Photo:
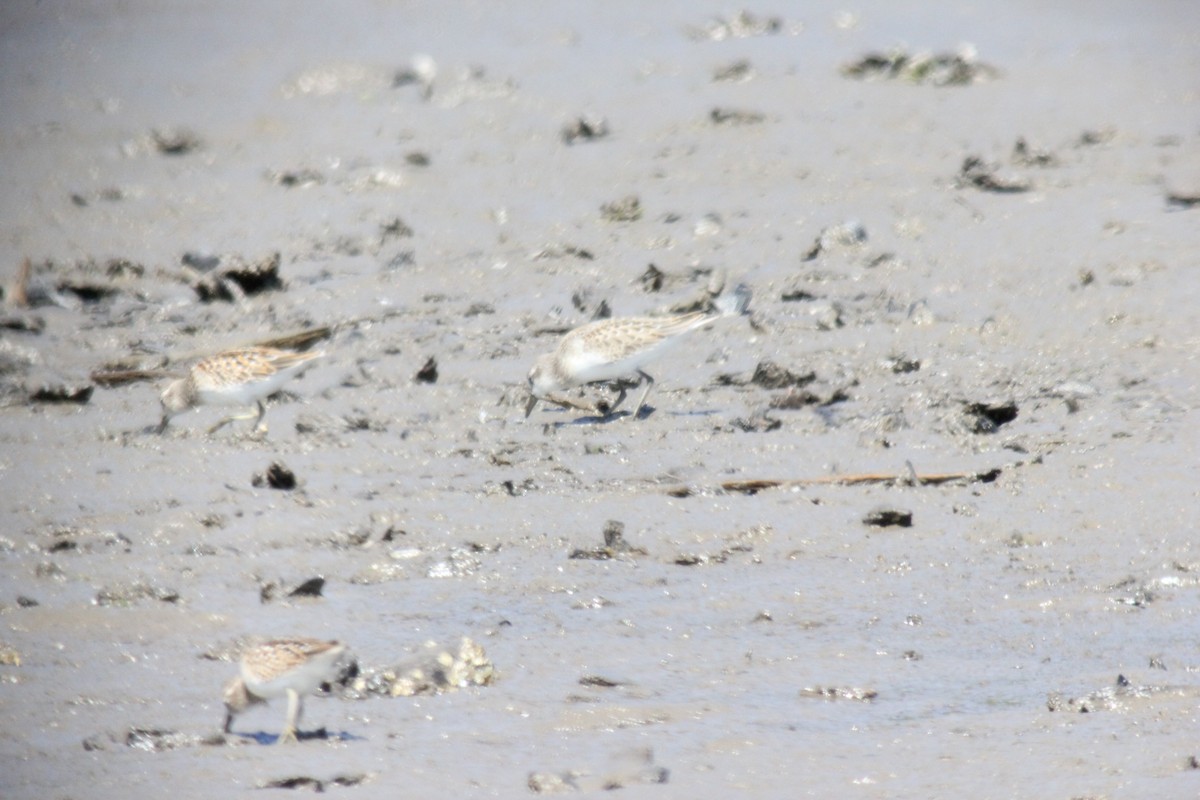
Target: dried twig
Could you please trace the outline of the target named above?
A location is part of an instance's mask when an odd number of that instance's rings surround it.
[[[252,346],[269,347],[288,350],[303,350],[309,347],[314,343],[321,340],[331,338],[334,329],[330,326],[317,326],[286,335],[255,342]]]
[[[981,472],[934,473],[923,475],[898,475],[894,473],[867,473],[825,476],[799,479],[745,479],[724,481],[719,484],[720,490],[753,495],[765,489],[831,485],[852,486],[861,484],[902,483],[932,486],[955,482],[970,483],[990,483],[997,479],[1003,469],[997,467]],[[669,495],[683,497],[695,493],[690,487],[676,486],[666,490]]]
[[[15,307],[24,308],[29,306],[28,293],[28,285],[32,271],[32,261],[26,256],[19,267],[13,283],[10,288],[9,293],[10,304]]]
[[[172,375],[170,371],[159,369],[116,369],[106,370],[102,369],[92,371],[89,376],[91,381],[105,388],[110,388],[146,380],[154,380]]]

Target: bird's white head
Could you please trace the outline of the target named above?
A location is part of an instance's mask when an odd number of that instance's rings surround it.
[[[162,410],[162,416],[159,428],[160,433],[166,428],[171,418],[191,407],[194,399],[187,378],[181,378],[171,382],[161,394],[160,399]]]
[[[554,354],[545,354],[537,358],[528,375],[528,384],[530,395],[526,408],[526,416],[530,415],[538,400],[544,399],[553,392],[559,389],[559,381],[556,374]]]
[[[229,734],[234,717],[252,705],[265,702],[263,699],[249,692],[244,681],[241,677],[236,677],[227,684],[223,693],[223,698],[226,711],[226,715],[223,730]]]

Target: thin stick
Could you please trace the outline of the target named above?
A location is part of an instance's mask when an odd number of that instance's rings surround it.
[[[28,285],[32,271],[32,261],[26,256],[19,267],[13,283],[10,288],[9,295],[10,304],[16,307],[24,308],[29,306],[28,293]]]
[[[310,346],[317,341],[330,338],[333,333],[333,328],[329,326],[317,326],[286,335],[265,340],[254,343],[254,346],[267,347],[288,350],[303,350]]]
[[[286,350],[305,350],[313,343],[322,339],[330,338],[334,332],[334,328],[330,326],[316,326],[287,334],[241,344],[234,344],[216,349],[210,348],[177,355],[170,357],[170,363],[190,362],[213,353],[222,352],[243,347],[267,347]]]
[[[982,472],[933,473],[924,475],[915,475],[915,479],[892,473],[868,473],[836,475],[797,479],[744,479],[723,481],[718,485],[722,491],[752,494],[768,489],[829,485],[852,486],[866,484],[895,483],[910,483],[933,486],[954,482],[977,483],[990,483],[997,479],[1002,470],[998,467]],[[668,494],[682,497],[694,493],[690,488],[677,486],[667,490]]]
[[[169,371],[158,369],[120,369],[116,370],[96,370],[90,373],[90,380],[97,384],[107,388],[119,386],[146,380],[154,380],[171,375]]]

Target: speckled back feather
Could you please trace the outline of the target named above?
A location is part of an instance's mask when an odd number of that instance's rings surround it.
[[[299,365],[321,356],[321,352],[302,353],[262,347],[250,347],[225,352],[203,359],[192,368],[191,378],[197,390],[217,389],[233,384],[246,383],[266,378],[291,367]]]
[[[307,662],[312,658],[341,646],[338,642],[306,638],[291,638],[267,641],[246,651],[242,658],[242,672],[248,679],[259,681],[270,681]]]
[[[618,360],[636,352],[647,349],[667,339],[714,321],[718,318],[700,311],[673,317],[634,317],[598,320],[575,329],[562,340],[558,349],[562,352],[583,348],[603,353],[613,360]]]

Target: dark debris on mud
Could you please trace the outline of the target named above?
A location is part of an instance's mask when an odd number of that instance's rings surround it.
[[[182,601],[181,595],[177,590],[140,581],[105,587],[98,591],[93,602],[98,606],[114,606],[121,607],[132,606],[143,600],[147,599],[165,603],[176,604]]]
[[[849,78],[860,80],[899,80],[916,84],[928,84],[934,86],[963,86],[994,79],[1000,76],[999,70],[978,60],[973,48],[967,47],[956,53],[910,52],[900,47],[886,52],[870,53],[842,68],[842,74]]]
[[[1059,692],[1050,692],[1047,697],[1046,707],[1050,712],[1065,711],[1084,714],[1106,711],[1128,712],[1136,705],[1173,698],[1192,703],[1200,696],[1200,687],[1189,685],[1152,685],[1135,683],[1123,674],[1119,674],[1112,685],[1078,696],[1069,696]]]
[[[91,553],[112,548],[124,553],[130,553],[133,548],[132,541],[125,534],[111,530],[98,530],[86,527],[66,525],[52,526],[44,535],[40,547],[45,553]]]
[[[607,764],[598,769],[577,768],[573,769],[533,772],[528,775],[527,784],[530,791],[535,794],[559,794],[581,792],[613,791],[637,785],[664,785],[669,782],[670,772],[667,768],[656,765],[653,750],[649,748],[636,748],[610,757]]]
[[[889,507],[878,507],[868,512],[863,518],[863,524],[872,527],[882,528],[893,527],[900,527],[907,528],[913,526],[913,511]]]
[[[414,381],[418,383],[429,384],[435,384],[438,379],[438,365],[436,359],[430,356],[414,376]]]
[[[973,188],[992,193],[1011,194],[1026,192],[1033,188],[1032,182],[1023,177],[1004,173],[999,165],[985,161],[981,156],[970,155],[965,158],[955,179],[955,183],[960,188]]]
[[[802,698],[833,700],[845,700],[861,702],[870,702],[876,700],[879,694],[876,690],[856,687],[824,686],[816,686],[802,688],[798,694]]]
[[[165,752],[183,748],[201,746],[219,746],[227,744],[227,737],[220,733],[201,735],[166,729],[132,727],[123,732],[112,732],[96,734],[83,740],[82,745],[85,751],[103,751],[118,747],[125,747],[146,752]]]
[[[265,604],[281,599],[313,599],[322,597],[326,579],[321,576],[314,576],[293,585],[278,581],[268,581],[261,584],[259,593],[260,601]]]
[[[586,114],[579,116],[562,127],[561,136],[564,144],[571,145],[581,142],[593,142],[607,137],[610,133],[608,122],[602,117]]]
[[[604,220],[615,223],[637,221],[643,217],[643,209],[639,197],[635,195],[628,195],[617,200],[606,203],[601,208],[601,215]]]
[[[158,153],[169,156],[181,156],[190,154],[200,149],[203,145],[201,138],[189,129],[177,127],[161,128],[152,130],[150,136]]]
[[[735,125],[753,125],[765,122],[767,118],[765,114],[760,112],[722,107],[715,107],[709,113],[709,121],[716,126]]]
[[[972,433],[981,434],[992,434],[998,431],[1002,426],[1016,420],[1020,408],[1015,400],[1002,400],[978,402],[965,402],[963,408],[963,413],[967,429]]]
[[[284,491],[290,491],[296,489],[298,485],[298,480],[294,472],[281,462],[272,462],[264,472],[254,474],[251,480],[251,485],[256,488],[266,487]]]
[[[295,776],[265,780],[257,784],[254,788],[261,789],[307,790],[316,793],[323,793],[332,788],[345,788],[359,786],[371,780],[374,776],[368,773],[337,775],[331,778],[321,779],[310,776]]]
[[[573,550],[567,558],[574,559],[607,560],[623,557],[648,555],[648,551],[644,548],[632,545],[624,537],[624,523],[617,520],[610,520],[605,523],[603,534],[603,545],[592,548],[581,548]]]
[[[34,403],[69,404],[85,404],[89,402],[95,387],[90,383],[46,383],[29,389],[28,393],[29,401]]]
[[[701,26],[690,26],[685,29],[685,33],[691,40],[717,42],[738,39],[780,34],[787,32],[798,33],[799,25],[789,26],[781,16],[761,16],[742,9],[730,17],[715,17]]]
[[[750,433],[767,433],[782,429],[783,421],[771,415],[768,408],[760,408],[749,415],[736,417],[726,424],[718,428],[718,431]]]
[[[184,255],[182,264],[196,277],[192,282],[192,286],[201,302],[235,302],[266,291],[281,290],[284,285],[280,275],[281,253],[275,252],[258,260],[250,261],[238,255],[210,256],[191,254]]]
[[[817,377],[815,371],[795,372],[771,360],[763,360],[758,363],[750,374],[726,373],[719,374],[714,381],[717,386],[747,386],[752,385],[772,390],[803,387],[815,381]]]

